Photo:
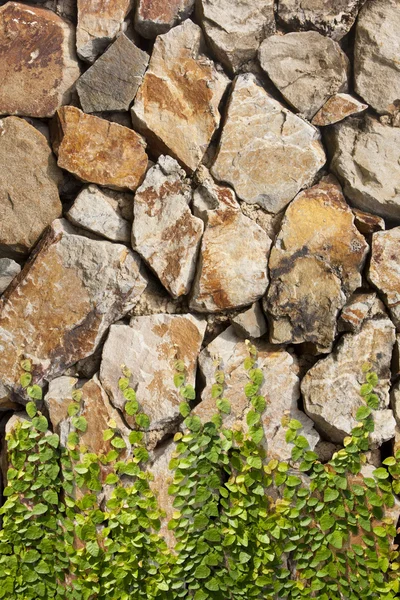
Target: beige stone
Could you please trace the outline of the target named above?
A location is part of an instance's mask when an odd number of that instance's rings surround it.
[[[338,323],[338,327],[339,331],[350,331],[354,333],[359,332],[364,322],[368,317],[374,308],[376,300],[376,293],[355,293],[350,298],[342,310]]]
[[[145,181],[135,194],[134,219],[132,233],[132,245],[156,274],[161,282],[174,298],[188,294],[195,272],[196,261],[203,231],[203,221],[193,216],[189,207],[192,197],[190,182],[186,177],[185,172],[174,159],[168,156],[161,156],[157,164],[148,171]]]
[[[315,115],[312,120],[312,124],[316,126],[328,126],[341,121],[347,117],[365,111],[368,107],[368,105],[361,102],[349,94],[341,93],[337,93],[330,97]]]
[[[354,224],[354,216],[346,202],[339,186],[334,178],[329,177],[324,179],[317,185],[299,194],[286,211],[279,234],[270,255],[269,268],[271,283],[267,296],[267,306],[270,324],[270,340],[274,343],[296,343],[309,342],[315,345],[320,352],[330,352],[336,333],[336,323],[339,312],[352,292],[361,285],[361,273],[368,249],[367,243]]]
[[[0,301],[0,399],[5,398],[9,389],[19,393],[19,361],[23,358],[29,358],[33,361],[35,381],[50,380],[64,372],[69,366],[93,353],[110,324],[119,319],[131,309],[146,286],[145,280],[140,273],[140,258],[125,246],[105,241],[96,241],[80,236],[65,220],[56,220],[19,277],[18,285],[9,287]]]
[[[349,61],[337,42],[313,31],[270,36],[260,45],[259,56],[261,66],[285,98],[294,108],[308,119],[312,118],[315,114],[334,93],[347,91],[348,85]]]
[[[130,190],[135,191],[144,178],[148,162],[148,158],[145,149],[145,140],[134,131],[125,127],[91,115],[87,115],[75,107],[69,106],[58,110],[53,136],[53,147],[58,156],[58,165],[82,180],[118,190]]]
[[[132,117],[135,128],[145,135],[152,150],[158,154],[168,154],[177,160],[189,171],[194,171],[200,163],[220,122],[219,104],[229,81],[223,73],[217,71],[213,62],[205,56],[203,36],[200,27],[188,20],[164,35],[158,37],[155,44],[149,66],[132,108]]]
[[[400,329],[400,268],[399,264],[400,242],[400,226],[387,231],[377,232],[373,234],[372,241],[372,251],[370,265],[368,275],[369,280],[378,290],[382,294],[391,316],[398,330]]]
[[[80,71],[74,48],[74,31],[72,25],[62,19],[51,11],[45,9],[14,2],[7,2],[0,9],[0,114],[24,115],[34,117],[51,117],[61,105],[69,103],[73,84],[79,76]]]
[[[149,484],[152,491],[156,494],[159,508],[167,513],[161,522],[160,535],[166,542],[171,551],[177,542],[173,531],[168,529],[168,523],[173,517],[175,510],[173,503],[174,497],[168,494],[168,489],[172,482],[174,474],[169,468],[169,464],[177,447],[174,442],[169,441],[158,448],[155,452],[155,458],[148,470],[153,477]]]
[[[0,121],[0,256],[20,257],[28,253],[48,225],[55,219],[61,215],[62,207],[57,189],[62,180],[62,173],[57,164],[45,137],[24,120],[16,117],[8,117]]]
[[[258,338],[264,335],[267,331],[267,325],[265,317],[259,302],[252,305],[248,310],[232,318],[231,323],[235,331],[240,337],[249,338]]]
[[[295,115],[268,94],[252,74],[238,76],[235,81],[229,102],[226,121],[223,130],[217,156],[211,171],[217,180],[230,184],[235,190],[238,197],[248,203],[258,204],[269,212],[278,213],[288,204],[301,189],[310,185],[325,162],[325,155],[318,130]]]
[[[135,16],[135,29],[145,38],[151,39],[165,33],[180,22],[188,17],[192,11],[196,0],[138,0]]]

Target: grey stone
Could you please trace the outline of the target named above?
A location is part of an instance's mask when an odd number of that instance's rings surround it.
[[[231,323],[236,333],[242,337],[258,338],[264,335],[267,331],[267,323],[259,302],[255,303],[246,311],[237,315],[236,317],[232,318]]]
[[[167,32],[182,21],[189,17],[195,4],[195,0],[138,0],[135,16],[135,28],[138,33],[146,38],[151,39]]]
[[[20,265],[13,260],[8,258],[0,258],[0,295],[4,292],[15,277],[20,273],[21,269]]]

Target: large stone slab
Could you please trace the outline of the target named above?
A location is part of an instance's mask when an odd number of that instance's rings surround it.
[[[240,199],[252,204],[257,203],[270,213],[277,213],[283,209],[301,189],[310,185],[326,159],[318,130],[295,115],[268,94],[252,74],[238,76],[234,84],[227,111],[227,116],[215,162],[212,167],[212,172],[216,179],[232,185]]]
[[[131,9],[133,4],[133,0],[102,0],[101,6],[99,6],[98,0],[77,0],[78,14],[78,22],[76,36],[77,51],[80,58],[88,62],[93,63],[100,54],[102,54],[109,44],[117,35],[122,29],[124,20]]]
[[[140,258],[125,246],[104,241],[95,241],[79,235],[66,220],[56,220],[19,277],[16,285],[11,285],[1,299],[0,308],[0,399],[4,398],[9,390],[19,391],[19,361],[23,358],[29,358],[33,361],[35,378],[39,381],[43,379],[50,380],[61,374],[71,365],[93,353],[109,325],[120,318],[130,310],[147,285],[140,271]]]
[[[355,91],[380,114],[396,112],[400,105],[400,71],[399,66],[400,44],[399,34],[400,26],[400,6],[397,0],[376,0],[367,2],[361,10],[357,21],[354,54]]]
[[[20,257],[29,252],[44,230],[52,221],[61,215],[62,207],[59,197],[58,189],[63,177],[45,137],[23,119],[15,117],[8,117],[0,121],[0,256],[13,257]]]
[[[168,156],[161,156],[157,164],[148,171],[145,181],[137,191],[134,204],[134,217],[132,233],[132,245],[157,275],[161,282],[174,298],[188,294],[195,273],[196,261],[203,230],[203,221],[192,215],[189,205],[192,199],[192,189],[185,172],[174,159]]]
[[[312,421],[298,409],[299,388],[298,365],[295,356],[283,349],[274,347],[261,340],[253,340],[258,352],[257,366],[263,371],[264,379],[260,389],[260,395],[264,396],[267,402],[267,407],[261,418],[269,459],[288,460],[291,456],[292,446],[285,441],[286,430],[281,423],[283,417],[288,415],[292,418],[297,419],[303,424],[304,429],[303,433],[313,449],[320,438],[314,428]],[[244,386],[249,380],[243,365],[245,358],[249,355],[245,341],[234,333],[233,327],[229,327],[202,351],[199,358],[199,364],[206,381],[206,386],[202,394],[202,399],[192,412],[206,422],[216,413],[216,401],[211,395],[211,389],[215,381],[215,360],[220,361],[220,367],[225,373],[225,388],[224,395],[230,400],[231,412],[223,415],[223,423],[227,428],[240,427],[247,432],[246,414],[253,408],[250,400],[244,395]]]
[[[117,39],[79,79],[76,86],[83,111],[89,113],[107,111],[128,111],[140,85],[149,61],[149,57],[147,53],[141,50],[122,32]]]
[[[220,122],[219,104],[229,81],[204,54],[204,41],[201,29],[189,19],[163,36],[158,37],[155,43],[150,63],[132,109],[132,117],[135,128],[145,135],[151,148],[158,154],[168,154],[175,158],[189,171],[194,171],[199,165]]]
[[[189,16],[193,9],[196,0],[138,0],[135,16],[135,28],[137,32],[145,38],[151,39],[167,32],[173,27]]]
[[[399,161],[400,129],[384,125],[368,114],[363,120],[356,117],[351,117],[331,128],[327,135],[327,142],[330,146],[332,157],[330,168],[337,176],[343,185],[345,194],[352,204],[358,208],[389,218],[400,220],[400,166]]]
[[[62,19],[51,11],[44,9],[15,2],[7,2],[0,10],[0,114],[24,115],[34,117],[51,117],[61,105],[69,103],[73,84],[79,76],[80,72],[74,48],[75,37],[72,25]]]
[[[314,31],[269,36],[260,46],[259,57],[261,66],[285,98],[296,110],[310,120],[333,94],[347,91],[348,86],[349,60],[337,42]]]
[[[309,342],[315,345],[319,352],[330,352],[336,333],[336,324],[339,312],[352,292],[362,284],[361,273],[369,247],[364,238],[354,225],[354,217],[334,177],[324,179],[317,185],[299,194],[286,210],[279,234],[271,251],[269,266],[271,284],[268,291],[266,305],[270,323],[270,340],[274,343],[296,343]]]
[[[375,286],[384,299],[392,319],[399,331],[400,329],[400,272],[399,263],[400,241],[400,226],[387,231],[383,231],[374,233],[372,239],[372,251],[368,277],[369,281]]]
[[[316,425],[331,441],[341,443],[357,423],[355,416],[357,409],[365,404],[360,394],[360,387],[366,381],[362,368],[365,363],[371,363],[373,371],[377,373],[379,381],[375,391],[380,401],[380,409],[374,412],[375,420],[375,430],[371,437],[371,442],[377,446],[394,437],[395,422],[392,412],[389,408],[390,367],[395,337],[395,328],[385,312],[383,304],[377,299],[357,334],[348,333],[344,334],[334,352],[327,357],[317,362],[306,374],[301,385],[306,411]]]
[[[261,42],[268,36],[275,33],[274,0],[242,0],[236,3],[229,0],[200,0],[197,4],[199,18],[211,47],[218,60],[227,67],[229,71],[236,72],[241,66],[254,58]]]
[[[144,178],[148,162],[148,158],[145,149],[145,140],[134,131],[118,124],[91,115],[87,115],[75,107],[70,106],[59,109],[53,129],[53,147],[58,156],[58,165],[71,173],[83,181],[94,183],[118,190],[136,190]]]
[[[271,240],[265,231],[253,221],[242,213],[233,191],[229,188],[216,185],[211,178],[205,180],[194,193],[194,211],[206,222],[197,269],[190,296],[190,306],[192,310],[203,312],[218,312],[252,304],[264,294],[268,284],[267,264]]]
[[[345,35],[349,32],[355,21],[360,8],[366,0],[279,0],[278,9],[278,16],[279,20],[292,29],[299,30],[315,30],[336,40],[340,40]]]
[[[103,355],[100,372],[100,380],[114,406],[123,410],[126,400],[118,386],[118,381],[121,376],[121,365],[126,365],[131,372],[130,385],[135,389],[141,410],[151,418],[149,442],[151,446],[163,438],[165,434],[173,432],[180,420],[179,404],[183,400],[173,383],[175,360],[183,360],[187,370],[187,383],[194,386],[198,354],[200,350],[206,326],[205,322],[191,315],[173,315],[159,314],[132,318],[130,326],[118,324],[112,326],[103,350]],[[134,417],[124,416],[131,427],[136,427]]]

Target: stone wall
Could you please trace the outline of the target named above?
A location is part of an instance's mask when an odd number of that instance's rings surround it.
[[[152,418],[148,440],[153,453],[154,486],[167,506],[168,458],[173,451],[172,434],[180,428],[179,395],[173,384],[173,363],[181,358],[188,367],[188,383],[197,384],[196,413],[206,419],[214,412],[211,394],[215,356],[226,370],[232,408],[226,424],[244,424],[249,405],[242,392],[247,337],[254,341],[265,376],[262,392],[269,401],[264,424],[270,456],[287,459],[291,456],[280,421],[287,413],[300,420],[312,448],[326,461],[354,426],[364,363],[370,363],[379,376],[379,402],[369,461],[380,465],[382,444],[400,443],[400,203],[400,3],[396,0],[149,0],[103,1],[101,13],[90,0],[34,0],[30,3],[1,2],[0,15],[0,411],[2,427],[27,402],[19,383],[21,358],[32,359],[35,379],[46,391],[45,407],[54,429],[65,436],[71,426],[66,410],[73,385],[83,385],[88,447],[97,452],[102,444],[102,428],[113,417],[126,437],[134,423],[121,418],[125,400],[117,385],[122,363],[128,367],[143,410]]]

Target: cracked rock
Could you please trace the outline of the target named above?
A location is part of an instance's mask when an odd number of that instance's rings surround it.
[[[138,0],[135,16],[135,28],[137,32],[145,38],[151,39],[165,33],[182,21],[189,17],[195,4],[195,0]]]

